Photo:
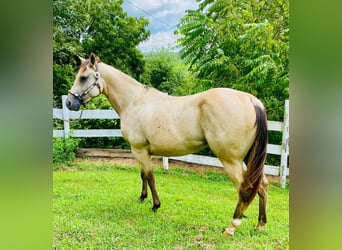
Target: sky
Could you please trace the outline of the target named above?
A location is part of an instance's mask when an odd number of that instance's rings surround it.
[[[141,51],[145,53],[162,47],[174,46],[177,37],[173,34],[176,26],[179,22],[180,18],[185,15],[185,11],[189,9],[197,9],[198,3],[194,0],[124,0],[123,6],[123,10],[128,13],[129,16],[135,16],[140,17],[142,16],[149,19],[149,25],[147,28],[152,33],[147,41],[142,43],[138,46]]]

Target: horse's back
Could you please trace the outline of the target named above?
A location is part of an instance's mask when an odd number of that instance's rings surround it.
[[[146,147],[153,155],[175,156],[187,154],[195,152],[207,146],[200,125],[200,112],[198,108],[197,96],[186,96],[182,97],[168,96],[151,88],[142,98],[131,106],[121,120],[121,130],[126,140],[134,147]]]

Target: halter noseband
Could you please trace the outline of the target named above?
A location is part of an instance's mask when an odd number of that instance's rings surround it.
[[[69,93],[81,101],[81,102],[84,106],[85,104],[83,101],[83,97],[85,97],[94,87],[98,87],[98,88],[101,94],[102,93],[101,88],[99,82],[100,76],[101,76],[99,72],[98,71],[98,66],[96,61],[95,64],[95,71],[94,76],[95,78],[95,82],[90,85],[89,86],[84,92],[80,94],[72,92],[71,90],[68,91]]]

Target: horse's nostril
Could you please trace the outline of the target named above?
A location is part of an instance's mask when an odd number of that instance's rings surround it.
[[[66,101],[66,105],[68,108],[71,107],[71,102],[72,101],[68,100]]]

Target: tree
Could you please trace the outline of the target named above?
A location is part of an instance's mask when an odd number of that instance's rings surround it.
[[[187,95],[193,93],[192,88],[195,80],[189,73],[188,68],[177,52],[172,51],[171,49],[165,48],[161,48],[161,49],[150,52],[145,55],[146,62],[145,67],[145,71],[142,76],[141,81],[146,84],[158,89],[171,95]]]
[[[147,39],[150,33],[145,29],[148,24],[148,20],[143,18],[129,17],[122,9],[123,0],[53,0],[53,53],[54,99],[55,105],[60,106],[60,94],[66,94],[72,83],[78,65],[75,64],[74,56],[79,55],[87,58],[91,51],[96,53],[102,60],[109,64],[113,65],[138,79],[143,72],[144,66],[144,59],[142,53],[137,49],[137,45],[141,42]]]
[[[207,80],[209,84],[202,88],[219,87],[229,87],[249,92],[260,98],[265,104],[270,119],[282,120],[284,100],[288,98],[288,46],[289,25],[288,14],[288,0],[267,1],[249,0],[201,0],[197,10],[189,10],[178,25],[176,33],[182,36],[177,40],[181,47],[180,54],[190,65],[190,70],[200,78]]]

